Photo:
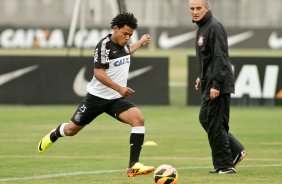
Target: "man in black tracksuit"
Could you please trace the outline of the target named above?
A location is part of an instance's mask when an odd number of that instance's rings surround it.
[[[244,148],[240,142],[233,136],[229,132],[230,93],[234,93],[234,82],[232,69],[228,51],[227,35],[222,24],[213,17],[208,5],[207,0],[189,0],[191,14],[193,21],[197,24],[198,28],[195,45],[198,64],[199,64],[199,75],[196,81],[195,87],[197,91],[201,87],[202,96],[200,113],[199,118],[201,124],[207,133],[211,149],[214,168],[214,170],[209,173],[221,174],[236,173],[235,167],[246,155]]]

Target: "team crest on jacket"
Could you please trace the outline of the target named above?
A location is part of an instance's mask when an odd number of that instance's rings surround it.
[[[204,36],[203,35],[199,35],[198,42],[198,46],[202,46],[204,43]]]

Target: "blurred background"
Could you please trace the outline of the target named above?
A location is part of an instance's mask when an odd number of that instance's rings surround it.
[[[133,100],[140,104],[159,105],[177,104],[186,105],[195,105],[199,103],[199,94],[195,92],[193,88],[195,75],[194,47],[196,26],[192,23],[189,8],[188,0],[60,0],[0,0],[0,55],[0,76],[24,68],[24,74],[20,75],[11,81],[0,80],[0,103],[27,104],[71,104],[77,102],[85,93],[86,82],[92,78],[92,57],[94,48],[100,39],[111,33],[110,24],[113,17],[121,11],[133,12],[138,20],[139,27],[130,41],[135,42],[145,33],[149,33],[153,39],[151,45],[142,49],[133,56],[148,61],[146,65],[133,64],[132,70],[151,66],[151,63],[162,63],[138,78],[128,81],[130,85],[145,92],[136,95]],[[280,73],[282,52],[282,1],[272,0],[209,0],[210,7],[215,17],[221,21],[227,30],[230,52],[235,70],[236,86],[237,91],[233,98],[233,105],[280,105],[282,97],[282,81]],[[74,82],[79,72],[84,72],[84,82]],[[153,93],[152,100],[145,97]],[[154,77],[155,73],[160,73],[160,78]],[[158,96],[161,89],[163,96]],[[54,95],[59,98],[49,98]],[[156,81],[150,80],[152,76]],[[70,69],[67,73],[65,68]],[[34,84],[29,86],[24,84]]]
[[[69,26],[76,0],[1,0],[1,14],[0,21],[1,25],[28,26]],[[233,27],[278,28],[282,28],[282,1],[272,0],[238,0],[234,1],[230,0],[210,0],[209,3],[214,13],[222,22],[226,27]],[[124,0],[125,5],[127,10],[134,13],[139,20],[140,26],[157,27],[169,27],[182,26],[195,27],[190,20],[191,19],[188,13],[188,0],[130,0]],[[117,0],[81,0],[81,9],[83,18],[85,22],[86,26],[108,26],[110,21],[119,11]]]
[[[248,153],[248,159],[241,164],[237,177],[215,177],[207,174],[212,167],[207,137],[198,120],[200,96],[194,89],[197,67],[195,59],[196,25],[192,23],[187,0],[0,0],[0,176],[0,183],[41,184],[81,183],[136,184],[153,183],[152,176],[138,177],[130,181],[123,173],[128,161],[128,135],[130,128],[117,123],[106,114],[100,116],[80,134],[73,138],[60,141],[44,154],[37,153],[37,145],[42,136],[63,122],[67,122],[86,92],[86,84],[93,76],[93,52],[98,41],[112,32],[110,25],[112,18],[120,12],[125,10],[134,13],[140,24],[130,40],[135,43],[143,34],[150,33],[152,40],[151,45],[140,48],[133,56],[130,68],[131,77],[127,84],[136,91],[129,99],[139,107],[146,118],[146,141],[156,141],[157,146],[144,146],[142,150],[142,162],[150,165],[171,164],[179,170],[179,184],[196,183],[239,184],[246,183],[251,184],[282,183],[282,144],[281,139],[282,131],[281,116],[282,92],[282,0],[209,0],[210,7],[214,15],[225,26],[228,36],[229,51],[234,71],[236,92],[232,96],[231,120],[230,118],[231,131],[244,145]]]

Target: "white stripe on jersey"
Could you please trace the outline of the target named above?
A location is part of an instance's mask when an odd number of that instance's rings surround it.
[[[110,41],[110,39],[108,36],[107,38],[103,40],[101,47],[101,62],[102,64],[106,64],[108,61],[109,60],[108,57],[110,50],[107,50],[106,47],[106,43]]]

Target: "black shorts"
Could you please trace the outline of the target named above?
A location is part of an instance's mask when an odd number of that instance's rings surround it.
[[[117,119],[119,114],[133,107],[137,107],[132,103],[128,102],[125,98],[121,98],[110,100],[105,99],[97,97],[88,93],[87,93],[86,97],[82,100],[82,102],[78,107],[76,111],[71,119],[71,121],[78,125],[83,126],[88,124],[92,121],[98,116],[104,112]]]

